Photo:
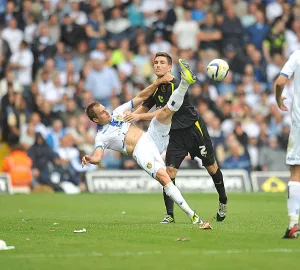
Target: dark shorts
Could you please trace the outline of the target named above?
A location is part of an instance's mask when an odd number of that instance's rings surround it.
[[[195,124],[188,128],[175,130],[170,130],[170,137],[166,155],[166,165],[174,167],[178,169],[184,159],[189,153],[192,159],[198,157],[202,160],[203,166],[207,167],[214,164],[215,160],[212,143],[206,125],[201,118],[195,122]]]

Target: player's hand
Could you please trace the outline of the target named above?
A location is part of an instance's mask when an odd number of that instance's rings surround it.
[[[131,123],[135,121],[139,121],[140,119],[140,118],[139,114],[137,114],[133,113],[129,111],[127,112],[126,112],[123,118],[124,121],[127,122]]]
[[[87,155],[85,155],[82,159],[82,168],[91,161],[91,156]]]
[[[171,82],[174,78],[173,74],[172,76],[171,73],[167,72],[169,73],[167,73],[162,77],[157,80],[157,82],[161,84],[166,83],[167,83]]]
[[[278,107],[283,111],[288,111],[288,108],[284,105],[283,101],[287,98],[283,96],[281,96],[279,100],[276,100],[277,102]]]

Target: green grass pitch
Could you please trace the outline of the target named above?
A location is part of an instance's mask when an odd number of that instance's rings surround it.
[[[0,270],[50,269],[128,269],[132,270],[139,269],[231,269],[290,269],[298,269],[300,264],[300,240],[281,240],[287,225],[285,194],[263,194],[229,194],[228,215],[223,223],[212,222],[213,230],[201,231],[197,225],[192,225],[182,211],[176,205],[176,224],[164,225],[158,223],[165,213],[161,194],[85,194],[69,196],[61,194],[0,195],[0,238],[6,241],[8,245],[16,246],[16,250],[0,251]],[[217,196],[213,194],[184,194],[191,207],[196,209],[203,219],[211,218],[217,210]],[[174,240],[180,237],[188,238],[190,241],[180,242]],[[74,230],[86,228],[86,233],[73,233]]]

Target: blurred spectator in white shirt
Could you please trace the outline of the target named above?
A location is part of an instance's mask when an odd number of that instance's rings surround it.
[[[21,41],[20,47],[19,51],[17,51],[11,56],[9,65],[15,72],[15,76],[16,78],[22,86],[27,87],[31,84],[32,80],[32,68],[34,60],[33,54],[25,41]]]
[[[19,29],[17,27],[17,21],[15,18],[11,18],[9,21],[8,27],[4,28],[2,32],[2,38],[8,42],[11,52],[14,53],[18,51],[19,49],[19,47],[23,39],[23,32]]]

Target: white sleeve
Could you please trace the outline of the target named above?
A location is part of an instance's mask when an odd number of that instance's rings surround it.
[[[101,134],[97,134],[96,138],[95,139],[95,146],[94,144],[95,149],[99,148],[106,149],[108,147],[108,143],[107,140],[105,140],[104,136]]]
[[[282,75],[288,78],[289,80],[291,76],[292,76],[295,71],[297,67],[297,63],[298,57],[300,60],[300,50],[296,51],[291,55],[286,63],[282,69],[280,73]]]
[[[123,114],[124,112],[129,110],[134,109],[134,107],[133,100],[128,101],[130,102],[125,103],[122,105],[118,107],[113,111],[113,115],[115,115],[115,114],[123,116]]]

